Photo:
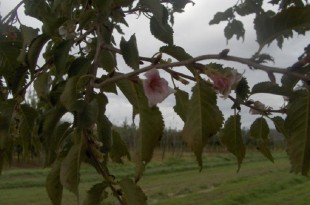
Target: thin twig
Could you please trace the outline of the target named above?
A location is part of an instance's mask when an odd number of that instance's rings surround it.
[[[17,4],[14,9],[13,9],[1,20],[1,24],[2,24],[14,13],[16,13],[19,8],[24,2],[24,0],[23,0]]]

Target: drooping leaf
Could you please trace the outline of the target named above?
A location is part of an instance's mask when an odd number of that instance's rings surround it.
[[[81,145],[76,144],[72,146],[66,157],[65,157],[61,163],[60,170],[60,181],[63,187],[64,187],[74,194],[78,197],[79,196],[78,187],[80,180],[80,174],[79,172],[81,160],[80,158],[81,152]]]
[[[122,157],[127,157],[128,160],[130,160],[130,154],[127,146],[123,140],[122,139],[120,135],[114,129],[112,132],[112,145],[110,155],[111,159],[115,162],[120,163],[122,164],[123,162]]]
[[[61,205],[63,191],[63,187],[60,181],[60,172],[61,160],[59,159],[55,161],[47,177],[46,182],[46,187],[47,193],[53,205]]]
[[[278,132],[283,134],[286,139],[288,136],[287,131],[285,127],[285,121],[282,117],[278,116],[274,117],[270,119],[272,120],[274,124],[276,129]]]
[[[148,105],[148,101],[143,91],[142,85],[141,81],[135,82],[128,80],[121,80],[118,84],[121,90],[129,101],[135,108],[135,110],[139,115],[140,118],[138,134],[138,147],[136,173],[136,181],[141,177],[145,165],[151,160],[153,153],[154,148],[158,145],[162,135],[164,127],[163,119],[161,113],[158,108],[155,106],[151,108]]]
[[[176,100],[176,105],[173,107],[175,112],[178,114],[183,121],[184,123],[186,120],[186,116],[188,108],[187,103],[188,105],[189,97],[189,96],[187,92],[183,91],[178,88],[177,88],[175,93],[174,93]]]
[[[171,1],[171,2],[173,5],[173,11],[176,12],[180,12],[180,13],[184,11],[185,6],[189,3],[192,3],[193,5],[196,4],[192,1],[188,0],[179,0],[175,1]]]
[[[202,80],[198,80],[197,84],[194,87],[192,96],[188,104],[188,111],[182,134],[183,138],[191,148],[195,154],[200,168],[202,168],[202,159],[201,155],[204,147],[207,143],[209,139],[219,131],[222,125],[224,119],[222,114],[217,105],[216,93],[214,91],[206,82]]]
[[[257,118],[253,123],[250,128],[250,132],[251,136],[257,140],[257,149],[268,159],[272,162],[274,161],[274,160],[270,152],[269,145],[269,134],[270,130],[265,118],[261,117],[259,118]]]
[[[101,205],[103,200],[107,198],[108,197],[108,193],[104,190],[106,189],[108,185],[106,183],[102,182],[102,183],[95,184],[91,189],[87,191],[87,194],[84,202],[83,205]]]
[[[236,101],[233,106],[232,108],[235,108],[240,109],[240,104],[246,100],[247,100],[250,92],[248,84],[248,80],[247,82],[246,78],[242,77],[242,78],[237,85],[236,90],[235,88],[236,97]]]
[[[115,53],[110,52],[112,51],[103,50],[100,55],[101,55],[100,58],[101,65],[105,71],[106,70],[109,73],[115,70],[117,63]],[[130,52],[138,52],[137,50],[135,51],[130,51],[130,48],[123,48],[127,51],[124,51],[125,53]],[[126,50],[129,49],[128,51]],[[133,46],[132,44],[131,46]],[[136,66],[135,64],[134,66]],[[138,53],[137,54],[138,56]]]
[[[235,155],[237,159],[238,163],[238,170],[240,169],[241,165],[242,162],[245,156],[245,144],[244,146],[241,130],[241,119],[240,115],[234,115],[229,117],[225,123],[224,127],[221,132],[220,135],[221,142],[227,147],[228,151]]]
[[[23,25],[21,25],[22,36],[23,40],[23,47],[17,59],[18,61],[24,65],[26,65],[26,54],[28,47],[31,43],[33,39],[35,39],[38,35],[38,29],[34,29],[34,28]]]
[[[171,26],[167,23],[160,23],[157,18],[153,16],[150,20],[150,30],[152,34],[156,38],[161,41],[169,45],[173,45],[173,30]]]
[[[121,52],[122,50],[122,55],[127,65],[131,67],[135,70],[139,69],[139,55],[138,51],[136,38],[135,35],[132,35],[130,39],[127,41],[122,37],[120,44]]]
[[[284,125],[286,129],[288,134],[287,139],[287,150],[291,163],[291,171],[295,173],[300,173],[304,175],[308,174],[310,166],[310,96],[309,91],[304,93],[304,95],[296,98],[291,101],[288,106],[287,115]]]
[[[243,26],[243,23],[240,21],[235,19],[228,23],[224,30],[224,33],[227,40],[230,40],[235,34],[238,41],[240,37],[244,40],[245,30]]]
[[[72,110],[75,111],[75,116],[74,123],[75,123],[77,127],[82,128],[88,128],[88,127],[93,125],[97,120],[98,114],[98,102],[96,98],[95,98],[89,103],[83,100],[79,100],[72,106]]]
[[[257,34],[257,40],[261,47],[270,43],[275,39],[280,36],[282,36],[293,30],[298,31],[298,29],[304,30],[309,29],[310,25],[310,5],[303,7],[291,7],[287,9],[283,10],[276,14],[270,12],[270,11],[257,16],[254,21],[255,27]]]
[[[269,82],[261,82],[257,84],[255,84],[252,88],[251,94],[264,93],[277,95],[286,96],[290,96],[291,94],[290,90],[286,89],[286,87],[281,87],[278,85],[274,83],[267,81]]]
[[[122,179],[119,183],[122,189],[124,196],[123,198],[126,200],[126,204],[129,205],[146,205],[147,203],[147,198],[141,188],[130,179],[128,178]]]
[[[65,87],[61,95],[60,96],[60,102],[65,106],[67,110],[72,110],[74,105],[76,102],[78,98],[77,89],[77,83],[79,79],[78,75],[73,77],[69,78],[66,83]]]
[[[78,30],[82,30],[83,28],[87,28],[88,25],[89,27],[89,22],[90,22],[95,19],[96,15],[96,14],[95,10],[89,9],[79,15],[79,20],[78,18],[79,23],[79,27]]]
[[[44,98],[46,99],[49,92],[50,86],[50,78],[49,73],[45,72],[38,76],[34,82],[34,88],[38,97],[40,98]]]
[[[59,74],[63,74],[67,72],[67,68],[66,66],[69,54],[69,53],[74,42],[73,40],[66,40],[61,43],[55,48],[54,57],[54,61],[56,69],[58,73]]]

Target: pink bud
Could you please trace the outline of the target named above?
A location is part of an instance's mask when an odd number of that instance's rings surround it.
[[[175,92],[172,88],[168,86],[168,83],[165,79],[161,78],[157,69],[153,68],[145,73],[146,78],[143,82],[143,86],[144,92],[145,94],[148,99],[148,103],[150,107],[151,107],[163,101],[166,97]]]

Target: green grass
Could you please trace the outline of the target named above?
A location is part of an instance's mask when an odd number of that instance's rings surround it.
[[[236,173],[237,167],[235,159],[230,154],[210,155],[204,156],[204,169],[200,173],[193,156],[187,156],[183,158],[172,158],[162,161],[158,160],[150,164],[146,170],[145,175],[139,183],[147,195],[149,204],[158,205],[172,205],[176,204],[181,205],[201,205],[205,204],[216,205],[234,205],[245,204],[258,205],[289,204],[308,205],[310,200],[310,179],[297,175],[289,174],[289,164],[283,153],[278,153],[274,155],[276,160],[274,164],[268,161],[258,154],[249,153],[244,162],[239,173]],[[51,204],[45,191],[44,184],[48,169],[21,169],[17,170],[6,170],[0,178],[0,205],[7,205],[24,204],[27,205],[46,205]],[[100,182],[101,178],[91,167],[83,166],[81,172],[81,181],[80,188],[81,202],[84,199],[86,190],[96,183]],[[126,176],[133,176],[134,166],[129,163],[125,165],[111,165],[111,172],[115,174],[118,180]],[[63,204],[77,204],[74,195],[67,191],[64,191]],[[114,199],[110,196],[104,204],[114,204]]]

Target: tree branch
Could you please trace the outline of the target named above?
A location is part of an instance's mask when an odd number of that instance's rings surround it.
[[[1,20],[1,24],[5,22],[13,13],[16,13],[19,8],[24,2],[24,0],[23,0],[17,4],[14,8],[15,9],[13,9]]]
[[[259,64],[250,59],[242,58],[241,57],[229,56],[228,55],[224,57],[222,55],[216,54],[211,54],[209,55],[204,55],[193,58],[186,60],[177,62],[162,64],[150,65],[135,71],[125,74],[116,76],[108,79],[102,82],[95,84],[94,83],[94,87],[99,88],[107,84],[115,82],[119,80],[131,77],[147,71],[153,68],[162,69],[172,67],[178,67],[183,66],[190,65],[198,61],[209,60],[215,59],[218,60],[223,60],[236,62],[254,67],[254,68],[265,71],[266,72],[270,72],[283,74],[290,75],[301,80],[306,81],[310,81],[310,78],[299,73],[291,71],[285,68],[273,67]]]

